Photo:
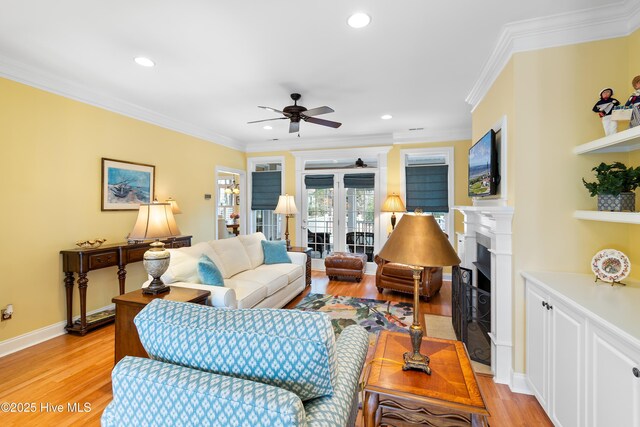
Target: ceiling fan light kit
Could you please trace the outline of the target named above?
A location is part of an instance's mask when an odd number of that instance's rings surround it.
[[[290,119],[289,133],[294,133],[299,132],[300,124],[301,120],[311,123],[334,128],[340,127],[343,123],[317,118],[313,116],[335,112],[332,108],[325,106],[309,109],[301,105],[297,105],[298,100],[302,97],[297,93],[292,93],[290,96],[294,103],[295,104],[284,107],[282,111],[271,107],[259,106],[258,107],[266,110],[278,113],[283,115],[285,117],[281,117],[247,122],[250,124],[274,120]]]

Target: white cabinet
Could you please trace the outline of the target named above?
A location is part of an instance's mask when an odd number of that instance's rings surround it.
[[[614,426],[640,426],[640,348],[630,345],[627,340],[622,339],[610,330],[594,325],[589,336],[589,359],[587,377],[589,391],[587,398],[588,417],[591,421],[588,426],[596,427],[609,425]]]
[[[525,279],[526,319],[526,374],[528,385],[555,426],[607,427],[611,426],[640,427],[640,309],[640,288],[635,286],[615,287],[593,283],[593,276],[568,273],[522,273]]]
[[[566,427],[584,425],[584,356],[585,318],[535,284],[527,282],[526,295],[527,323],[527,376],[529,384],[541,404],[555,425]]]

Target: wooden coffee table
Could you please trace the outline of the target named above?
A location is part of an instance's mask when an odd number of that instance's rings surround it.
[[[125,294],[114,297],[112,300],[116,307],[115,332],[115,362],[116,364],[125,356],[149,357],[146,352],[140,341],[138,333],[133,320],[136,315],[151,301],[159,298],[172,301],[187,302],[205,305],[208,297],[210,296],[210,291],[201,290],[177,287],[171,287],[169,292],[156,295],[142,294],[142,288]]]
[[[480,391],[464,344],[458,341],[430,338],[422,338],[421,353],[429,356],[432,374],[428,375],[420,371],[402,371],[403,353],[412,349],[409,334],[382,331],[378,339],[371,367],[365,379],[365,398],[363,411],[365,416],[365,427],[378,426],[382,421],[395,425],[414,424],[455,426],[459,425],[488,426],[486,418],[489,414]]]

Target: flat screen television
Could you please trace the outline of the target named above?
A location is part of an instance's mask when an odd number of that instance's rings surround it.
[[[468,187],[468,193],[469,197],[479,197],[492,196],[497,194],[498,185],[500,180],[498,162],[498,154],[496,142],[496,133],[491,129],[469,149]]]

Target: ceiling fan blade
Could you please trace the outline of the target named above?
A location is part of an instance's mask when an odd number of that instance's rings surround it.
[[[308,122],[329,127],[336,128],[341,127],[342,123],[326,120],[313,117],[303,117],[304,120]]]
[[[298,122],[292,122],[294,121],[290,122],[289,131],[289,133],[295,133],[299,131],[299,127],[300,123]]]
[[[287,119],[287,117],[281,117],[277,118],[267,119],[254,121],[246,122],[249,124],[262,122],[276,120]]]
[[[282,114],[286,114],[282,111],[278,110],[271,107],[262,106],[258,106],[258,108],[260,108],[277,113]]]
[[[313,116],[330,113],[333,113],[334,111],[333,109],[327,106],[322,106],[324,107],[319,107],[304,111],[302,114],[308,117]]]

